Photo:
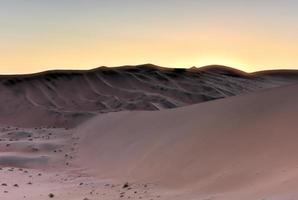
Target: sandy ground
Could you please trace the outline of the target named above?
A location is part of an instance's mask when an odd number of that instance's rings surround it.
[[[78,142],[79,138],[73,136],[73,130],[66,129],[44,128],[31,128],[0,127],[1,135],[0,148],[1,152],[0,159],[0,199],[10,200],[23,199],[37,200],[48,199],[70,200],[105,199],[162,199],[155,184],[147,182],[146,183],[138,182],[127,182],[114,179],[101,179],[91,176],[83,166],[78,166],[73,163],[73,159],[78,159],[76,156]]]
[[[116,199],[177,200],[298,200],[298,128],[297,124],[298,114],[298,84],[258,92],[170,110],[152,111],[128,111],[113,113],[101,114],[72,128],[35,127],[31,128],[24,128],[9,126],[0,126],[0,199],[7,200],[25,199],[36,200],[50,199],[67,200],[95,200],[99,199],[112,200]]]

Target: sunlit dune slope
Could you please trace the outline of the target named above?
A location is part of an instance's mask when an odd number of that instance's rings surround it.
[[[127,111],[119,113],[110,113],[98,116],[80,126],[77,130],[77,134],[83,138],[80,147],[80,156],[78,162],[87,167],[95,174],[101,177],[113,177],[131,181],[138,180],[145,180],[155,182],[159,182],[165,186],[180,189],[188,194],[207,194],[222,195],[220,199],[255,199],[260,198],[264,195],[279,195],[295,193],[298,180],[298,128],[297,124],[298,114],[298,85],[292,85],[263,91],[175,109],[154,112],[142,111]]]

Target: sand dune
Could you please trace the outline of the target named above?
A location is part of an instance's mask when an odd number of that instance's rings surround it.
[[[87,164],[92,172],[102,178],[112,177],[124,180],[155,182],[186,195],[181,199],[298,199],[296,187],[298,183],[298,156],[297,136],[298,130],[296,124],[298,116],[298,97],[297,93],[298,85],[289,86],[210,102],[176,109],[153,112],[146,111],[113,113],[98,116],[78,128],[77,133],[83,138],[80,150],[80,158],[77,162]]]
[[[52,199],[63,200],[112,200],[117,199],[148,200],[293,200],[298,198],[298,156],[297,133],[298,103],[298,73],[294,71],[268,71],[249,74],[229,68],[218,66],[212,66],[200,69],[168,69],[150,65],[120,67],[118,68],[101,68],[90,71],[56,71],[32,75],[0,77],[0,153],[0,199],[9,200],[23,199],[38,200]]]
[[[221,66],[211,66],[202,68],[180,69],[174,69],[164,68],[148,64],[149,65],[131,66],[112,68],[103,67],[88,71],[50,71],[37,74],[13,76],[0,76],[0,104],[5,106],[0,106],[0,125],[8,125],[24,127],[46,126],[67,127],[71,127],[95,114],[127,110],[156,110],[180,107],[198,103],[279,86],[295,82],[298,80],[298,73],[295,71],[271,71],[249,74],[233,69]]]

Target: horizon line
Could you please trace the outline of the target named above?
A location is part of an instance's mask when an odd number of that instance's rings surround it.
[[[260,74],[258,73],[269,72],[298,72],[298,69],[286,68],[271,69],[248,72],[244,70],[235,67],[231,67],[226,65],[215,64],[205,65],[198,67],[199,66],[185,67],[166,67],[150,63],[147,63],[143,64],[128,65],[114,66],[107,66],[103,65],[98,67],[93,67],[86,69],[65,69],[61,68],[45,70],[41,71],[25,73],[15,74],[17,73],[7,74],[1,74],[0,72],[0,77],[10,77],[21,76],[19,77],[26,76],[36,76],[45,74],[49,74],[58,72],[62,72],[66,73],[71,72],[79,73],[86,72],[90,72],[106,68],[114,68],[118,69],[125,68],[135,68],[147,66],[148,67],[158,68],[162,70],[172,70],[179,69],[191,71],[198,70],[205,70],[209,68],[214,68],[219,67],[223,69],[230,70],[237,72],[242,73],[249,75]]]

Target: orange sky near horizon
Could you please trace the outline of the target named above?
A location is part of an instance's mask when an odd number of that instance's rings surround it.
[[[117,66],[150,63],[166,67],[197,67],[214,64],[224,65],[240,69],[249,72],[270,69],[298,69],[298,30],[296,9],[298,4],[290,0],[267,3],[258,2],[254,0],[240,3],[235,0],[214,1],[211,3],[201,0],[196,1],[192,0],[181,1],[177,0],[166,0],[162,3],[156,0],[150,2],[142,0],[126,0],[121,3],[113,0],[109,2],[76,0],[72,1],[63,0],[59,1],[55,0],[45,3],[35,0],[29,0],[25,3],[15,0],[10,0],[0,5],[0,55],[0,74],[16,74],[31,73],[54,69],[89,69],[101,66]]]

